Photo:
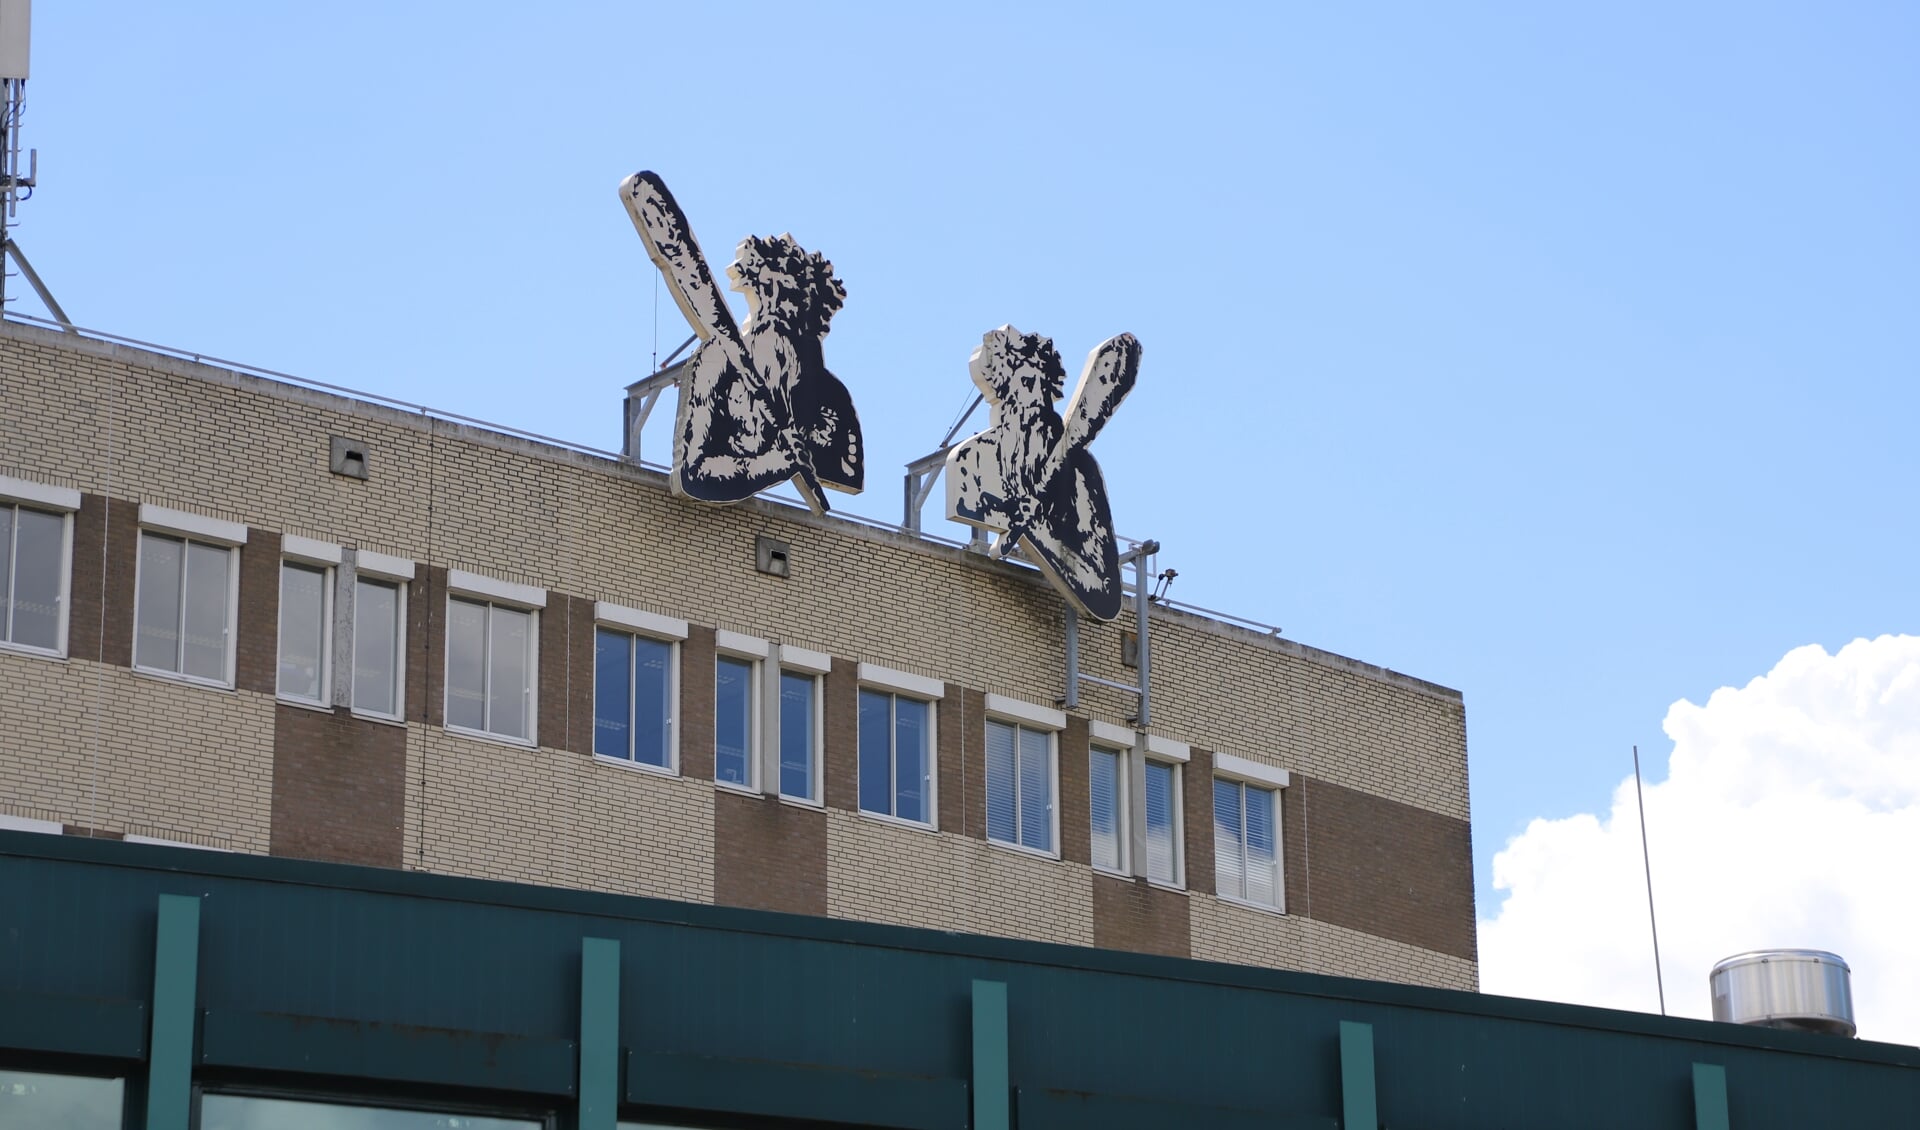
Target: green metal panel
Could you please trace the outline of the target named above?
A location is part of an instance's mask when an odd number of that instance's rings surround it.
[[[197,980],[175,1016],[205,1009],[200,1062],[266,1085],[365,1093],[389,1088],[483,1095],[485,1103],[548,1110],[579,1090],[584,936],[619,943],[617,1040],[626,1052],[628,1112],[666,1122],[795,1118],[945,1130],[966,1125],[977,1070],[982,1118],[1010,1118],[1016,1080],[1021,1130],[1148,1121],[1202,1125],[1255,1115],[1274,1124],[1321,1125],[1346,1113],[1341,1021],[1372,1028],[1375,1114],[1431,1130],[1479,1130],[1485,1126],[1681,1130],[1695,1126],[1695,1062],[1723,1067],[1726,1102],[1744,1130],[1831,1125],[1908,1125],[1920,1106],[1920,1048],[1160,957],[459,878],[65,837],[0,832],[0,1048],[7,1054],[128,1057],[147,1041],[127,1038],[127,1016],[144,1018],[156,1039],[181,1026],[125,1004],[179,988],[152,928],[159,895],[200,895]],[[975,981],[1003,986],[975,1003]]]
[[[492,1032],[412,1026],[343,1018],[205,1009],[199,1062],[212,1067],[409,1083],[441,1088],[470,1087],[540,1096],[540,1106],[548,1099],[574,1096],[577,1070],[575,1041]]]
[[[972,1082],[973,1130],[1010,1130],[1010,1106],[1007,984],[977,979],[972,982]]]
[[[154,953],[153,1018],[148,1072],[147,1130],[187,1130],[190,1112],[191,1078],[195,1032],[200,923],[200,900],[189,896],[159,894]]]
[[[620,943],[616,940],[590,937],[582,939],[581,958],[578,1115],[577,1130],[615,1130],[618,1112]]]
[[[1723,1066],[1695,1062],[1692,1066],[1695,1119],[1696,1130],[1730,1130],[1730,1125],[1725,1070]],[[1915,1110],[1915,1116],[1920,1118],[1920,1110]]]
[[[1376,1130],[1379,1124],[1377,1112],[1372,1025],[1342,1020],[1339,1026],[1341,1064],[1343,1127],[1347,1130]]]
[[[968,1130],[968,1084],[961,1079],[933,1079],[798,1063],[776,1063],[720,1057],[631,1052],[628,1058],[626,1097],[630,1104],[652,1108],[799,1119],[825,1124],[886,1127],[890,1130]]]

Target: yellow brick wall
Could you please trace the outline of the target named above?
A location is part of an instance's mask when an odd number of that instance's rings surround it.
[[[54,660],[0,651],[0,690],[5,736],[0,742],[0,811],[125,834],[129,833],[256,853],[268,851],[274,730],[272,698],[257,693],[209,689],[84,660]]]
[[[1284,915],[1241,906],[1198,891],[1190,894],[1191,954],[1192,958],[1471,991],[1478,990],[1477,962],[1294,915]]]
[[[409,731],[405,855],[407,867],[487,878],[703,902],[712,902],[713,866],[710,853],[687,848],[713,842],[713,783],[665,776],[598,762],[588,756],[544,747],[536,749],[470,737],[416,724]]]
[[[1029,855],[960,836],[935,834],[837,810],[828,810],[828,905],[831,916],[930,928],[1081,945],[1093,945],[1092,871],[1086,866]]]
[[[0,380],[9,404],[60,405],[56,412],[0,413],[0,473],[54,481],[648,609],[1044,703],[1064,690],[1062,603],[1034,573],[905,536],[760,501],[716,509],[670,497],[661,476],[616,462],[149,353],[8,325],[0,328]],[[1163,608],[1153,619],[1154,731],[1465,820],[1468,804],[1463,706],[1457,694],[1328,653]],[[415,725],[408,736],[407,865],[482,876],[711,900],[712,860],[682,845],[712,842],[712,784],[629,773],[576,755],[475,741]],[[115,769],[113,819],[181,823],[250,851],[266,850],[272,738],[272,702],[242,693],[143,685],[124,695],[64,697],[46,716],[52,752],[4,741],[0,803],[69,812],[81,761],[77,737],[98,727],[135,765]],[[830,813],[830,907],[835,914],[1065,941],[1091,941],[1091,897],[1084,867],[1015,856],[956,836],[931,837]],[[1119,624],[1082,624],[1081,653],[1085,672],[1125,683],[1136,676],[1120,663]],[[1382,969],[1462,962],[1289,918],[1334,953],[1343,934],[1396,955]],[[328,473],[329,437],[338,433],[369,443],[371,478],[363,483]],[[754,571],[754,536],[763,533],[791,542],[793,578],[781,581]],[[150,727],[133,702],[162,709],[180,735],[220,736],[156,753],[146,748]],[[1085,685],[1082,714],[1122,724],[1135,706],[1124,693]],[[159,765],[224,781],[214,792],[165,782]],[[835,504],[887,516],[894,502],[885,490]],[[1221,925],[1207,944],[1226,957],[1234,931]],[[1205,921],[1232,924],[1242,912],[1229,906]],[[1202,957],[1202,914],[1194,915],[1194,952]],[[154,683],[108,669],[107,681]],[[1274,963],[1271,947],[1238,959]]]

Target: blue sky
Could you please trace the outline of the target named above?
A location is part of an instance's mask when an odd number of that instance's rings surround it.
[[[899,468],[935,445],[969,394],[967,352],[994,325],[1051,333],[1069,359],[1124,329],[1146,346],[1140,384],[1097,443],[1121,533],[1161,540],[1177,598],[1282,625],[1291,638],[1461,688],[1467,697],[1480,913],[1492,912],[1491,857],[1532,819],[1604,810],[1637,741],[1654,780],[1666,776],[1668,706],[1765,673],[1792,648],[1916,630],[1913,430],[1920,372],[1920,7],[1894,4],[1010,5],[70,4],[38,5],[25,140],[40,150],[40,193],[21,208],[17,237],[76,322],[613,448],[621,389],[687,333],[656,279],[614,193],[621,177],[643,166],[663,173],[715,257],[744,234],[788,232],[831,257],[850,290],[826,354],[856,398],[869,442],[870,491],[846,509],[897,519]]]

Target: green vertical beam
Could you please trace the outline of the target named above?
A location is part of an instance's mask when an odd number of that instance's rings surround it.
[[[1694,1063],[1692,1067],[1695,1117],[1696,1130],[1731,1130],[1725,1071],[1722,1065]]]
[[[1376,1130],[1378,1125],[1372,1025],[1364,1023],[1341,1021],[1340,1026],[1340,1054],[1343,1104],[1342,1123],[1343,1130]]]
[[[589,937],[582,939],[577,1130],[616,1130],[618,1101],[619,1049],[619,966],[620,948],[619,941]]]
[[[1010,1092],[1007,995],[1005,982],[974,980],[972,984],[972,1130],[1010,1130]]]
[[[196,1015],[200,904],[198,897],[162,894],[158,901],[147,1098],[147,1130],[186,1130],[189,1124],[192,1064]]]

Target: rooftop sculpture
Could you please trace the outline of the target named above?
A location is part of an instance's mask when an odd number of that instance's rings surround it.
[[[737,326],[680,207],[657,173],[642,171],[624,180],[619,192],[654,264],[701,342],[689,360],[678,403],[670,487],[675,493],[707,503],[736,503],[790,478],[815,513],[829,510],[822,487],[858,494],[863,489],[864,471],[860,425],[848,390],[824,365],[822,341],[846,294],[829,261],[798,246],[790,235],[744,238],[727,273],[732,289],[746,294],[750,315]]]

